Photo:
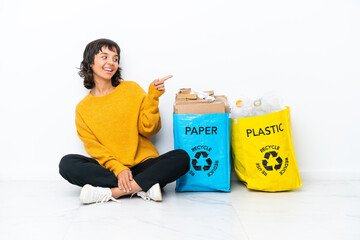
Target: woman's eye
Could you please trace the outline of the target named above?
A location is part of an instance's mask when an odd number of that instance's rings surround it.
[[[107,56],[102,56],[103,59],[107,59]]]
[[[118,59],[116,58],[113,60],[116,62],[118,62]]]

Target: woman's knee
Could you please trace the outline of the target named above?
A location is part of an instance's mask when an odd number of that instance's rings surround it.
[[[59,171],[61,175],[65,174],[66,173],[70,170],[72,169],[72,165],[73,165],[75,160],[76,154],[67,154],[69,155],[65,155],[60,161],[59,166]]]
[[[178,161],[180,161],[181,165],[186,169],[186,173],[190,168],[190,158],[188,154],[185,150],[180,149],[176,149],[178,150],[175,150],[178,157]]]

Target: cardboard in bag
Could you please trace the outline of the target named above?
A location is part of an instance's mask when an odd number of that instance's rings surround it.
[[[214,91],[203,91],[208,94],[216,99],[214,101],[208,100],[204,100],[197,97],[197,94],[191,94],[191,88],[182,88],[176,96],[174,107],[174,114],[200,114],[223,113],[229,113],[230,109],[228,101],[226,96],[222,95],[214,95]]]

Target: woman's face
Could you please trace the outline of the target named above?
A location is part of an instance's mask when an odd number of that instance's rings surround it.
[[[103,46],[100,52],[94,56],[94,63],[89,65],[93,71],[93,76],[95,81],[100,80],[111,80],[112,77],[116,72],[118,68],[118,60],[119,58],[118,53],[111,50],[106,46]]]

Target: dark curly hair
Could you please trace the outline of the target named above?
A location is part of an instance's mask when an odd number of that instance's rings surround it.
[[[79,74],[84,80],[84,87],[88,89],[91,89],[95,87],[95,83],[93,77],[93,71],[89,65],[94,63],[94,56],[100,52],[103,46],[109,47],[108,48],[112,51],[114,51],[114,47],[116,49],[118,56],[119,54],[118,63],[120,62],[120,48],[117,43],[111,40],[107,39],[99,39],[89,43],[86,47],[83,54],[83,61],[81,62]],[[121,80],[122,80],[121,75],[121,68],[119,67],[116,72],[113,76],[111,80],[113,86],[115,87],[119,85]]]

